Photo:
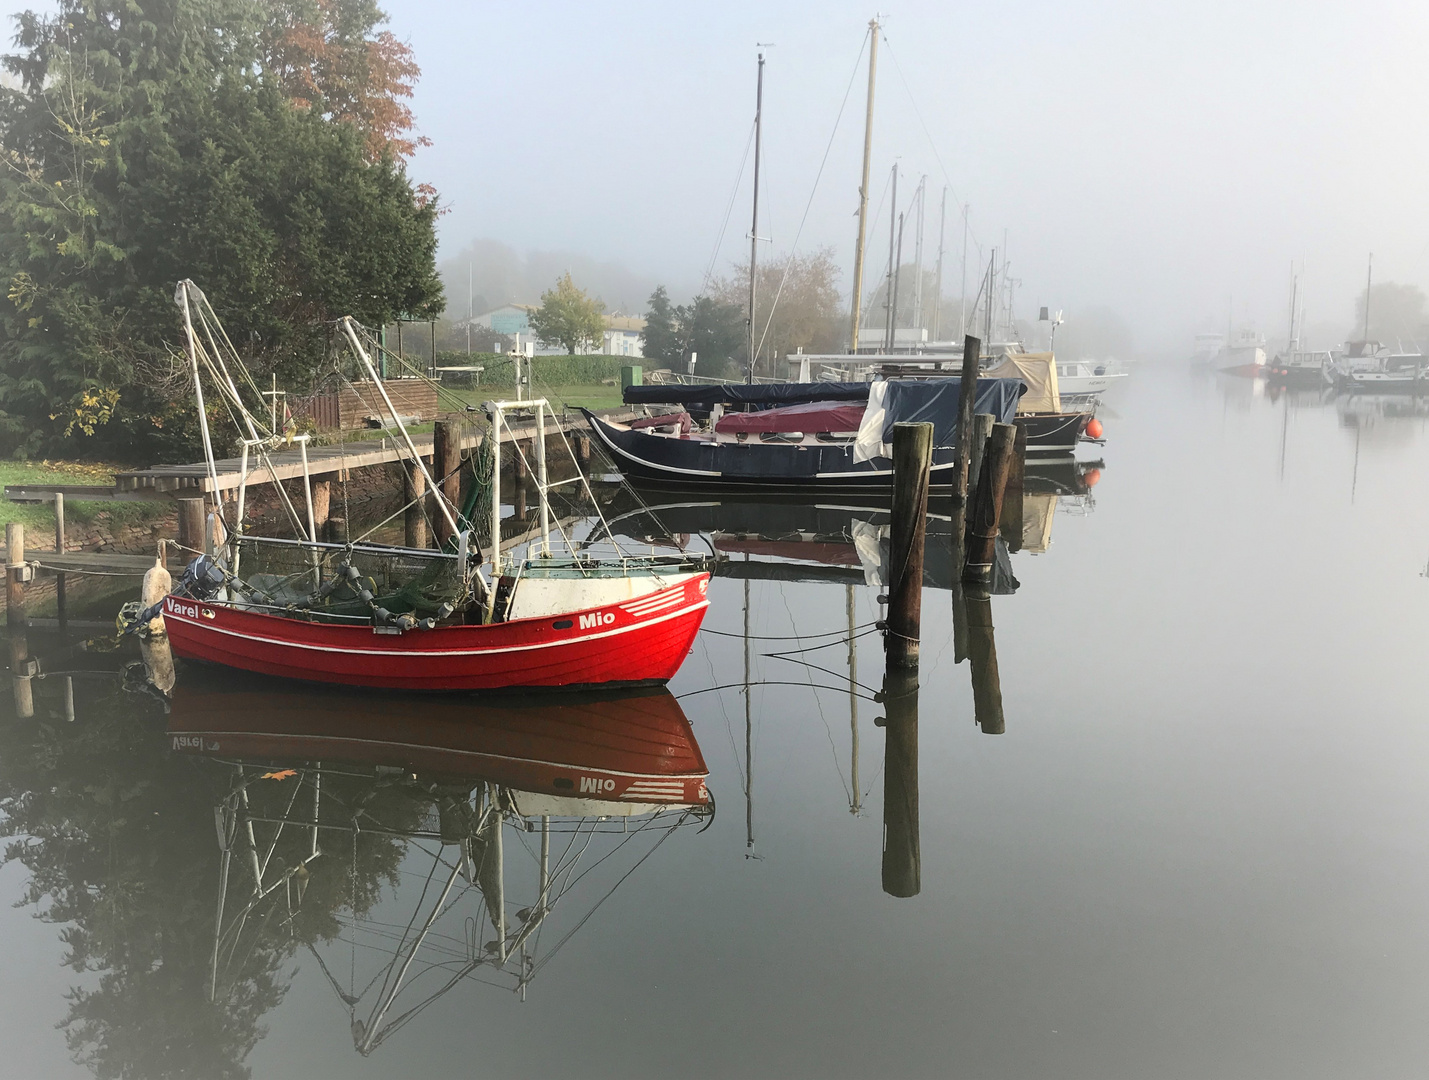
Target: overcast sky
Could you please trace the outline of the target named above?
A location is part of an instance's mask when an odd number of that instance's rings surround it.
[[[958,200],[970,203],[975,265],[1005,235],[1020,289],[1018,308],[1108,306],[1123,314],[1146,343],[1175,348],[1199,325],[1224,327],[1229,303],[1275,338],[1284,334],[1291,262],[1306,261],[1309,320],[1349,324],[1368,252],[1375,253],[1376,279],[1429,283],[1429,217],[1424,210],[1429,144],[1424,131],[1429,4],[1405,2],[1285,3],[1210,0],[1174,5],[1128,0],[962,5],[904,0],[885,12],[876,106],[872,198],[878,204],[895,156],[901,164],[900,203],[924,173],[929,177],[928,260],[933,258],[942,185],[950,184],[947,291],[958,289]],[[444,257],[482,236],[525,250],[562,250],[624,264],[687,295],[698,287],[715,248],[753,117],[756,42],[773,42],[766,51],[763,255],[790,250],[851,76],[854,83],[799,248],[831,244],[851,271],[867,58],[855,69],[872,7],[844,2],[474,3],[451,0],[387,0],[393,32],[413,45],[423,74],[414,105],[421,131],[433,141],[411,161],[413,178],[435,184],[450,209],[440,224]],[[715,268],[747,257],[748,169]],[[872,240],[874,267],[886,258],[886,218]]]
[[[908,1],[887,9],[876,104],[873,197],[876,203],[895,156],[907,174],[902,191],[929,175],[931,238],[944,182],[971,205],[971,225],[984,253],[1007,235],[1023,309],[1105,304],[1122,313],[1146,339],[1174,343],[1199,321],[1224,326],[1229,302],[1272,335],[1284,334],[1291,262],[1306,261],[1309,319],[1348,323],[1371,249],[1380,279],[1429,283],[1425,66],[1429,4],[1101,1],[957,5]],[[424,72],[415,110],[433,145],[416,156],[412,173],[437,185],[452,209],[441,224],[445,251],[484,235],[524,248],[568,249],[649,271],[683,292],[696,287],[710,258],[752,121],[756,42],[768,42],[765,92],[768,248],[791,246],[873,11],[868,3],[471,3],[389,0],[393,30],[413,44]],[[799,247],[832,244],[851,269],[865,83],[859,70]],[[719,261],[740,259],[749,225],[747,177]]]

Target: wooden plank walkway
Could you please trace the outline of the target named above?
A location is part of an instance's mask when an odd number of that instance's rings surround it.
[[[311,447],[308,452],[309,472],[314,478],[403,460],[407,452],[400,435],[389,435],[382,439],[331,446]],[[216,489],[204,462],[181,465],[166,465],[116,474],[115,491],[148,491],[196,496]],[[250,458],[249,486],[302,477],[303,471],[301,450],[293,449],[270,453],[272,469]],[[242,482],[241,458],[229,458],[217,462],[217,491],[236,490]],[[584,426],[584,417],[557,414],[548,421],[548,433],[573,430]],[[433,435],[428,433],[411,437],[420,455],[428,457],[433,453]],[[480,447],[484,434],[471,430],[462,436],[462,450]],[[528,440],[536,433],[533,423],[513,428],[510,433],[516,440]],[[633,409],[606,410],[601,415],[618,420],[634,418]]]

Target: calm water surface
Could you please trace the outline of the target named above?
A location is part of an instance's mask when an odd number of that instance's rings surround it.
[[[251,689],[185,672],[173,710],[108,675],[76,678],[76,721],[65,722],[60,679],[36,683],[37,721],[3,718],[0,793],[15,838],[0,878],[0,1043],[5,1075],[360,1077],[450,1072],[494,1076],[1327,1077],[1420,1077],[1429,1058],[1429,664],[1429,437],[1409,403],[1274,396],[1249,381],[1194,377],[1181,366],[1139,369],[1105,406],[1105,467],[1092,494],[1062,497],[1046,552],[1011,556],[1019,589],[991,600],[1006,733],[990,735],[976,724],[969,663],[954,663],[951,592],[928,588],[916,740],[869,697],[884,681],[880,638],[857,637],[854,699],[845,629],[880,617],[852,545],[812,545],[805,569],[715,580],[706,627],[670,692],[629,705],[688,726],[707,764],[715,817],[557,820],[551,831],[552,911],[502,969],[486,949],[503,911],[509,932],[539,906],[540,833],[503,829],[503,879],[451,877],[460,847],[444,845],[474,784],[363,763],[324,762],[319,856],[241,918],[253,879],[233,849],[215,1003],[209,1001],[223,829],[234,829],[234,754],[175,752],[165,724],[200,726],[241,714],[301,730],[335,706],[375,723],[425,715],[423,701]],[[247,770],[253,817],[311,822],[313,768],[298,749]],[[749,538],[747,506],[707,519],[735,560],[778,561],[790,547]],[[274,849],[268,883],[310,854],[310,831],[289,826]],[[388,1010],[371,1026],[418,932],[436,914]],[[116,669],[125,658],[90,655],[46,666]],[[891,784],[893,874],[884,875],[886,785]],[[254,834],[264,854],[274,827],[259,819]],[[746,595],[751,690],[744,694]],[[918,866],[897,863],[916,842]]]

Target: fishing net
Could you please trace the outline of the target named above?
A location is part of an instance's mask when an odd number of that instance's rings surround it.
[[[315,548],[254,538],[239,540],[240,588],[247,590],[249,602],[257,606],[307,613],[314,617],[370,618],[377,607],[395,615],[409,614],[417,618],[444,618],[466,605],[468,590],[456,558],[436,552],[427,555],[414,551],[359,546]]]

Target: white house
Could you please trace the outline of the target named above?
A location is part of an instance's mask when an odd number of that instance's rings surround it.
[[[647,323],[643,318],[614,314],[605,317],[606,327],[603,337],[602,352],[609,355],[643,358],[643,351],[641,345],[641,335]]]

